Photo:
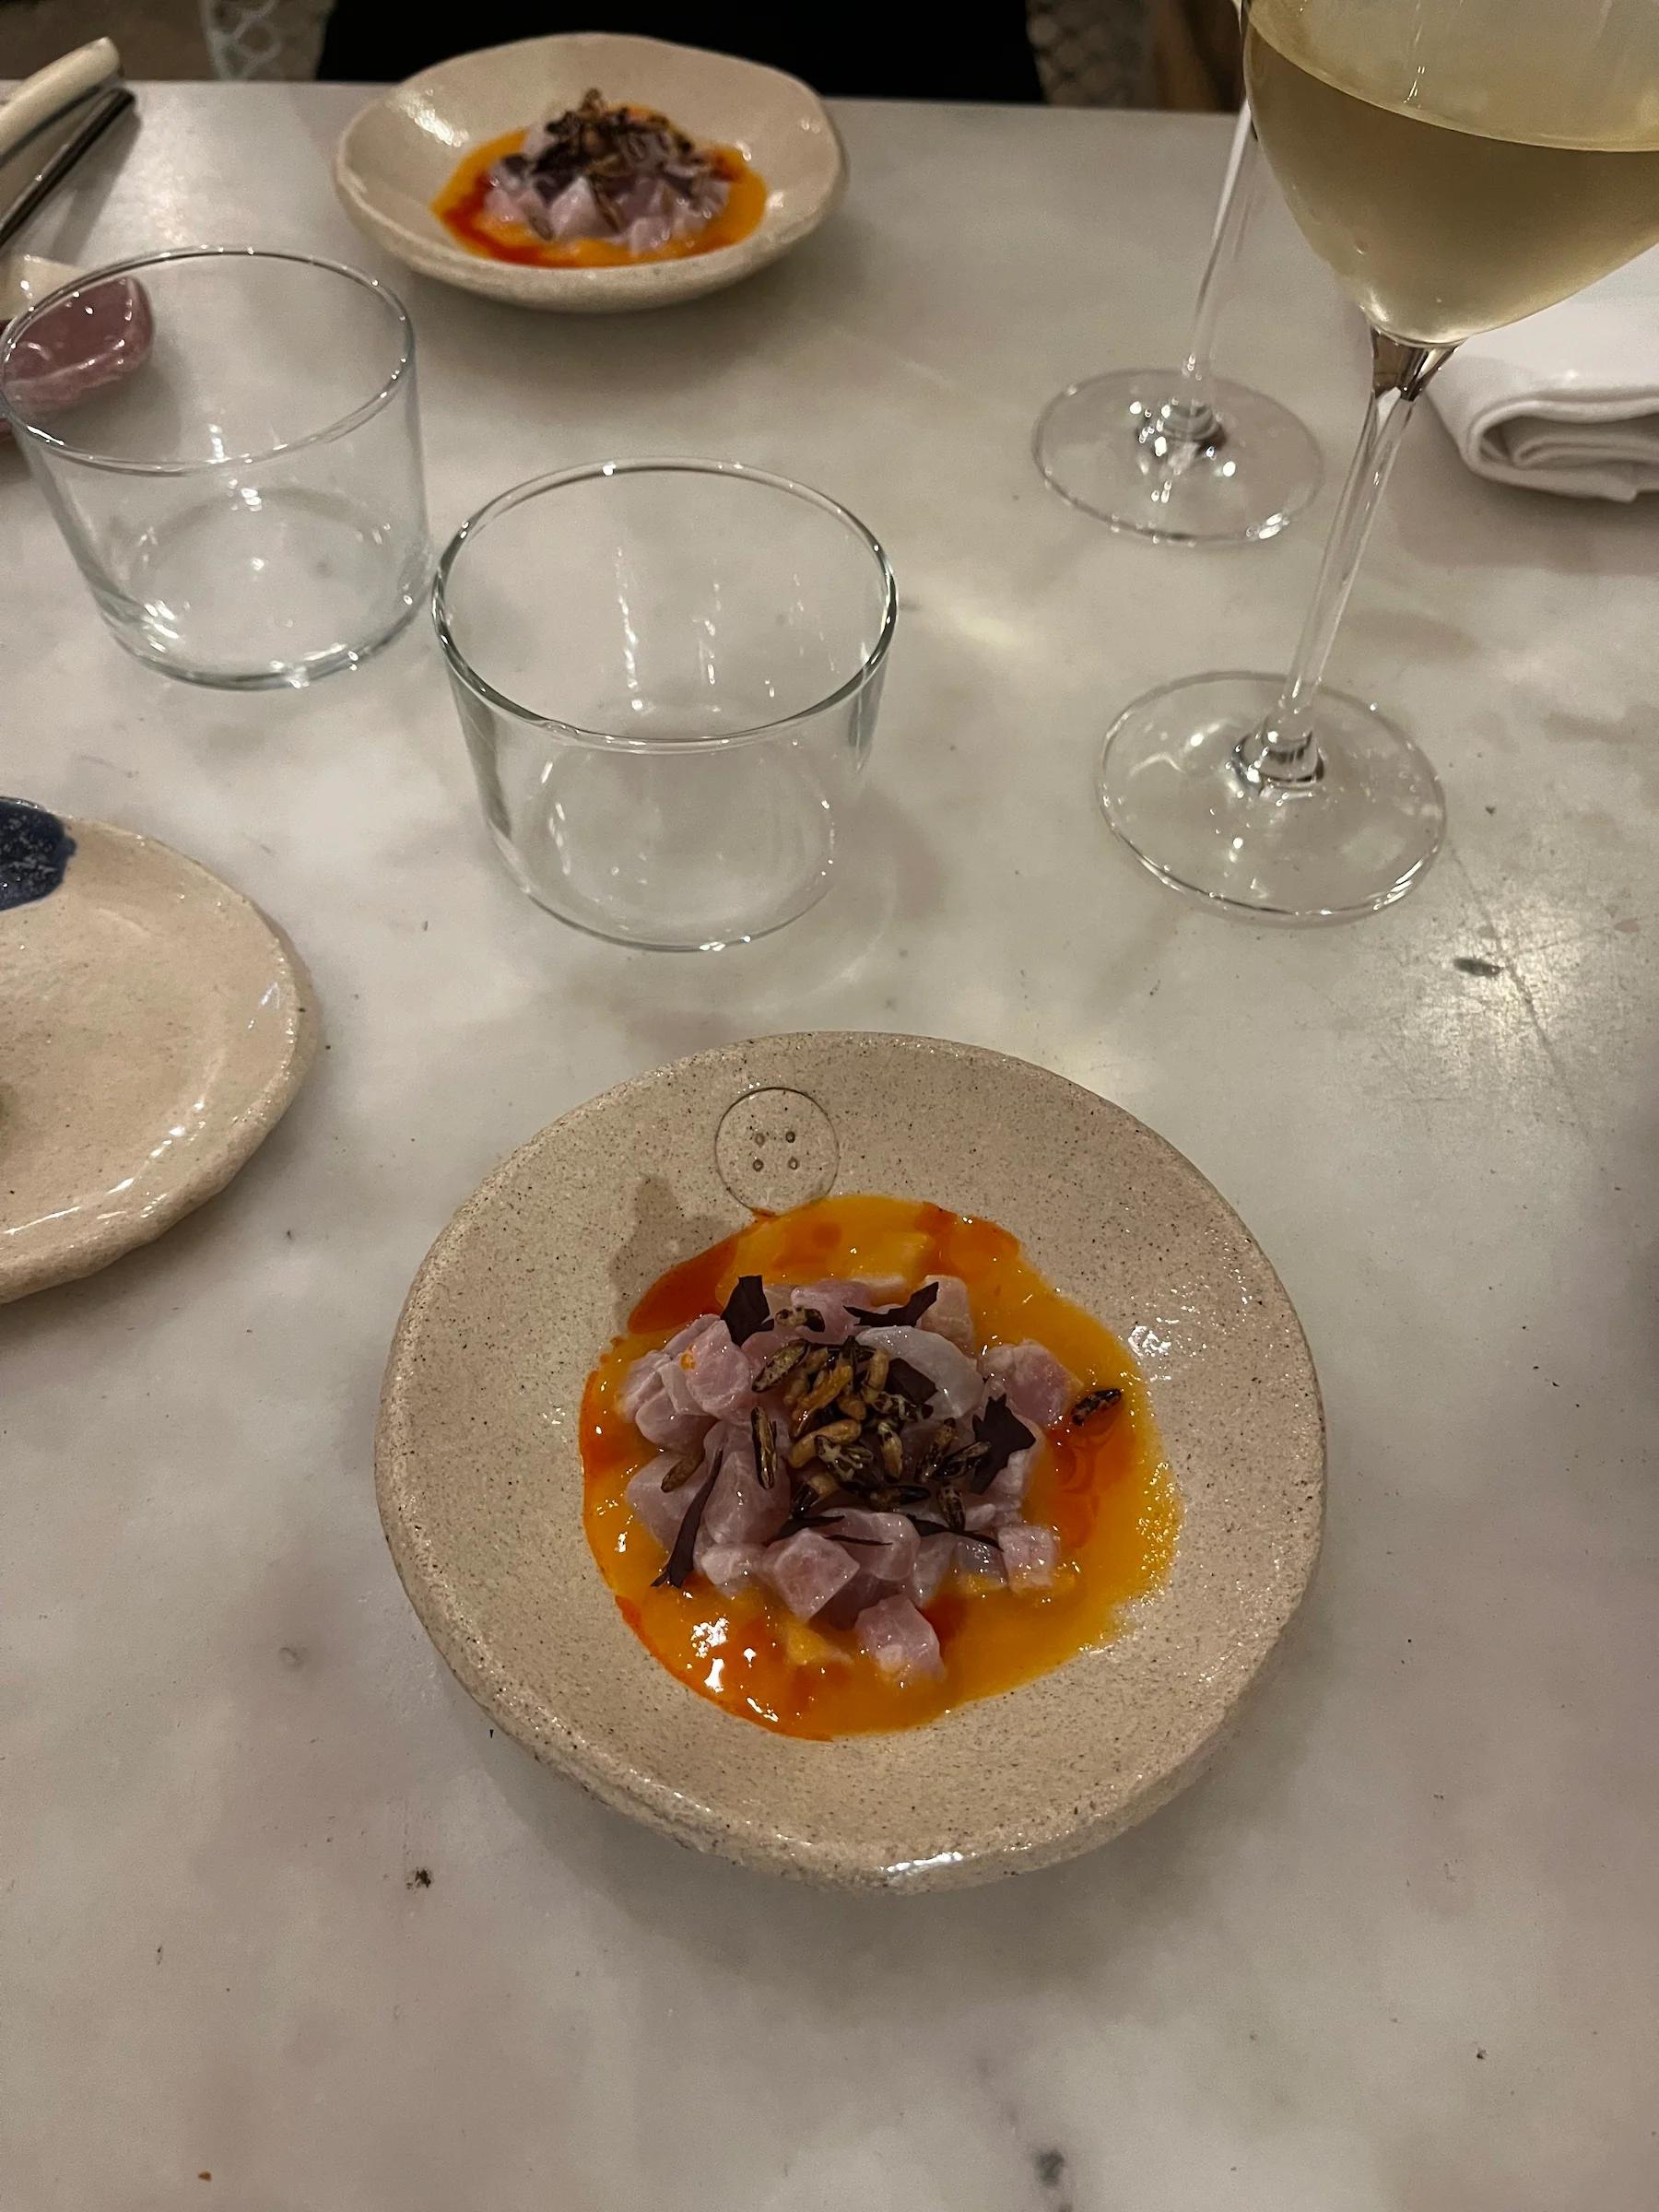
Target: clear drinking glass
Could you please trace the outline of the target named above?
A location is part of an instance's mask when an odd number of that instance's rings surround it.
[[[1244,543],[1274,537],[1313,499],[1323,477],[1322,455],[1308,430],[1291,411],[1253,388],[1212,373],[1216,324],[1229,291],[1261,182],[1260,155],[1247,110],[1241,114],[1198,293],[1188,350],[1180,367],[1113,371],[1068,387],[1051,401],[1036,425],[1032,453],[1047,482],[1073,504],[1120,529],[1170,543]]]
[[[1245,76],[1258,131],[1299,225],[1366,314],[1372,333],[1373,391],[1289,677],[1230,672],[1202,676],[1148,694],[1124,711],[1107,735],[1100,792],[1111,825],[1160,879],[1250,917],[1325,922],[1362,914],[1397,900],[1423,875],[1442,837],[1445,806],[1432,767],[1408,737],[1369,705],[1321,683],[1381,493],[1417,397],[1462,338],[1535,312],[1619,265],[1659,239],[1659,7],[1649,0],[1245,0]]]
[[[376,280],[329,262],[251,249],[219,248],[148,256],[88,275],[11,324],[0,340],[0,402],[112,632],[136,657],[175,677],[240,689],[300,685],[363,659],[402,628],[420,600],[430,572],[415,386],[414,333],[401,302]]]
[[[898,598],[883,547],[855,517],[819,493],[736,463],[667,459],[602,463],[545,477],[503,493],[465,523],[440,559],[432,607],[488,827],[511,873],[528,894],[560,918],[605,937],[661,949],[715,949],[760,935],[800,915],[824,893],[869,748]]]

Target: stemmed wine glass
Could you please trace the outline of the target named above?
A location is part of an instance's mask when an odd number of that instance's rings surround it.
[[[1659,239],[1659,6],[1648,0],[1243,0],[1247,89],[1264,147],[1300,229],[1365,312],[1372,335],[1372,387],[1366,419],[1288,678],[1229,672],[1189,678],[1135,701],[1109,732],[1100,772],[1100,794],[1111,825],[1161,880],[1252,917],[1324,922],[1363,914],[1397,900],[1423,875],[1441,839],[1445,806],[1432,767],[1410,739],[1372,708],[1320,682],[1383,487],[1417,397],[1463,338],[1541,310],[1619,265]]]
[[[1120,529],[1174,543],[1244,543],[1276,536],[1314,497],[1323,477],[1320,451],[1300,418],[1265,394],[1211,371],[1215,333],[1262,181],[1260,154],[1247,109],[1240,117],[1197,297],[1188,350],[1180,367],[1113,371],[1068,387],[1051,400],[1036,425],[1032,452],[1045,480],[1067,500]]]

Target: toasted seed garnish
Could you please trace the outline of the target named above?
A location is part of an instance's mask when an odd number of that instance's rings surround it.
[[[956,1534],[963,1533],[966,1528],[965,1508],[959,1493],[947,1483],[940,1488],[937,1495],[937,1500],[942,1517],[947,1529]]]
[[[883,1390],[887,1382],[891,1356],[885,1348],[876,1347],[869,1351],[864,1372],[863,1382],[866,1394]]]
[[[841,1479],[850,1484],[856,1484],[865,1479],[875,1462],[867,1446],[861,1442],[823,1442],[819,1436],[818,1455],[822,1465]]]
[[[842,1394],[837,1402],[837,1410],[843,1416],[860,1425],[866,1419],[868,1413],[867,1402],[853,1390]]]
[[[1077,1400],[1071,1411],[1070,1421],[1072,1428],[1080,1427],[1098,1412],[1121,1401],[1123,1394],[1121,1388],[1109,1386],[1087,1391]]]
[[[868,1501],[872,1508],[878,1511],[892,1511],[901,1502],[901,1493],[897,1487],[882,1485],[873,1488],[867,1492]]]
[[[873,1390],[866,1386],[862,1393],[870,1412],[885,1419],[900,1422],[916,1418],[921,1409],[892,1392]]]
[[[770,1412],[759,1405],[751,1409],[750,1424],[758,1477],[762,1488],[771,1488],[776,1480],[779,1464],[779,1453],[776,1433]]]
[[[806,1356],[807,1347],[798,1338],[778,1347],[765,1361],[753,1378],[751,1388],[759,1394],[776,1388]]]
[[[822,1502],[834,1496],[840,1487],[835,1477],[821,1467],[809,1473],[806,1477],[804,1487],[816,1502]]]
[[[818,1431],[810,1431],[796,1440],[791,1446],[788,1454],[788,1463],[792,1469],[799,1470],[805,1468],[817,1455],[819,1439]]]
[[[820,1446],[824,1443],[841,1444],[850,1443],[860,1435],[860,1422],[850,1418],[828,1421],[815,1431]]]
[[[958,1444],[956,1424],[947,1421],[923,1445],[919,1453],[914,1470],[915,1479],[924,1482],[933,1480]]]
[[[881,1419],[877,1422],[874,1433],[877,1445],[884,1468],[890,1477],[896,1479],[903,1473],[903,1451],[902,1441],[899,1431],[889,1420]]]
[[[783,1394],[786,1406],[797,1406],[830,1360],[830,1347],[813,1347],[806,1349],[786,1379]]]
[[[988,1449],[983,1443],[971,1443],[953,1453],[938,1473],[938,1478],[955,1485],[969,1482],[975,1470],[988,1456]],[[981,1486],[975,1480],[971,1486],[976,1489]]]
[[[807,1417],[831,1404],[851,1386],[853,1380],[851,1364],[844,1358],[839,1359],[824,1372],[816,1378],[799,1403],[798,1413]]]
[[[701,1448],[687,1453],[663,1477],[661,1488],[665,1493],[671,1493],[680,1488],[697,1473],[703,1464]]]

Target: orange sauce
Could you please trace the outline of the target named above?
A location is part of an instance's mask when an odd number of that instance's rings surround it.
[[[955,1706],[1013,1688],[1115,1634],[1125,1605],[1155,1589],[1167,1575],[1180,1525],[1180,1498],[1156,1433],[1144,1382],[1130,1352],[1108,1329],[1042,1280],[1006,1230],[926,1204],[863,1195],[828,1199],[779,1217],[759,1217],[747,1230],[667,1272],[649,1289],[589,1379],[582,1412],[585,1534],[626,1621],[653,1655],[690,1688],[735,1714],[791,1735],[818,1739],[917,1725]],[[1050,1591],[947,1585],[924,1610],[940,1639],[946,1677],[902,1687],[884,1679],[848,1631],[804,1627],[770,1593],[755,1587],[726,1600],[696,1575],[686,1591],[653,1586],[665,1553],[638,1521],[623,1494],[629,1480],[655,1453],[617,1407],[631,1363],[700,1313],[720,1310],[741,1273],[779,1283],[824,1277],[900,1277],[912,1287],[931,1274],[955,1274],[967,1281],[982,1346],[1034,1339],[1047,1346],[1085,1386],[1117,1385],[1123,1401],[1077,1431],[1059,1424],[1034,1470],[1026,1512],[1059,1532],[1062,1563]]]
[[[618,267],[700,255],[739,241],[759,225],[767,205],[767,185],[735,147],[707,148],[715,171],[729,184],[725,206],[699,233],[641,254],[598,238],[562,241],[542,240],[524,223],[498,220],[486,212],[489,169],[503,156],[519,150],[527,133],[520,130],[489,141],[466,155],[431,205],[432,212],[466,249],[485,257],[518,264],[559,268]]]

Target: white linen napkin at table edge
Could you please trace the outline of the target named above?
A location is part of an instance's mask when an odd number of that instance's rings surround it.
[[[1429,393],[1470,468],[1492,480],[1574,496],[1631,501],[1642,491],[1659,490],[1659,249],[1653,250],[1574,297],[1517,324],[1467,340],[1429,385]]]

